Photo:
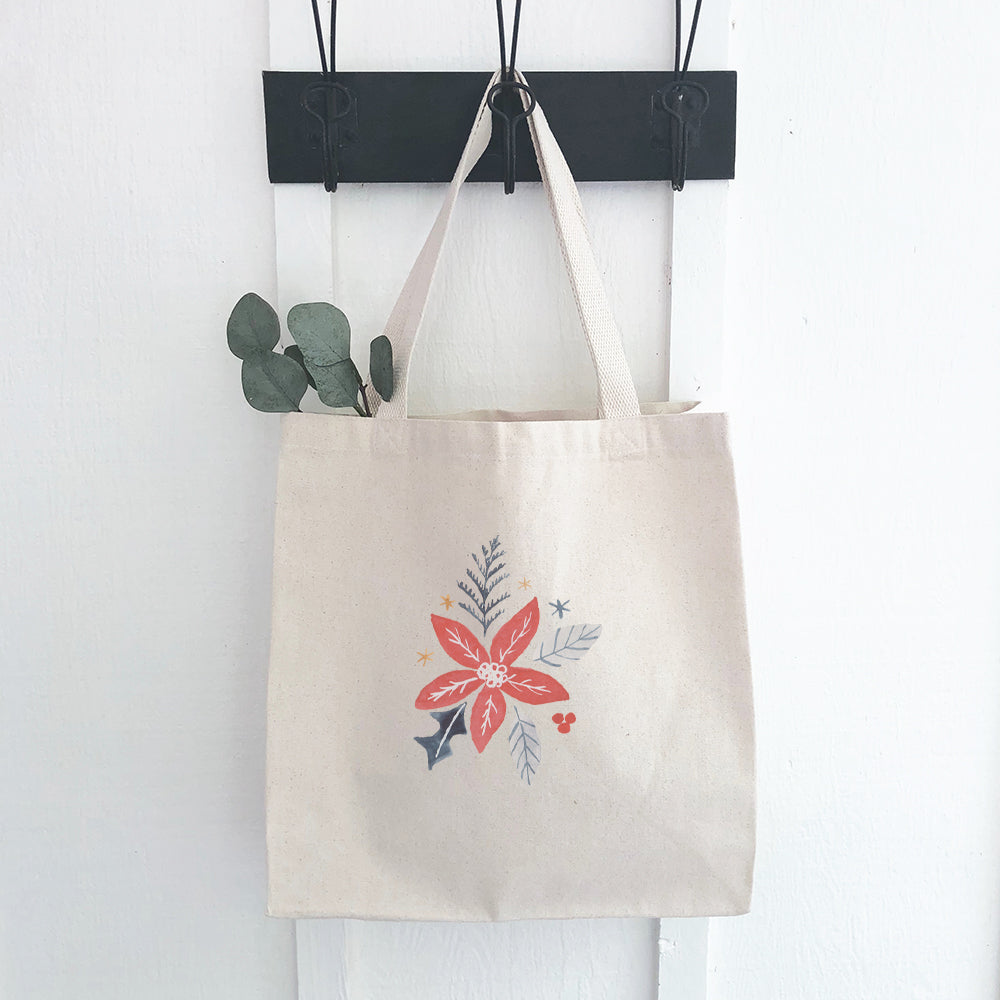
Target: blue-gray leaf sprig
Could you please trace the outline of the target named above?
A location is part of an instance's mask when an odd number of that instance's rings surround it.
[[[601,634],[601,625],[578,624],[567,628],[559,627],[555,634],[542,641],[534,661],[543,663],[550,667],[559,667],[582,658],[592,647]]]
[[[516,705],[512,704],[517,719],[509,734],[510,753],[520,773],[520,777],[530,785],[540,763],[540,742],[538,738],[536,726],[527,717],[522,717]]]

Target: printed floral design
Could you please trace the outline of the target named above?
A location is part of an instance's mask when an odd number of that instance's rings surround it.
[[[436,615],[431,616],[432,626],[444,652],[463,668],[444,673],[425,686],[416,699],[416,709],[429,709],[450,706],[478,691],[478,696],[473,704],[470,721],[473,743],[481,754],[503,722],[507,711],[506,696],[527,704],[537,705],[570,699],[568,692],[554,677],[530,667],[515,667],[515,663],[534,638],[539,622],[539,605],[536,597],[501,627],[494,638],[488,653],[469,629],[459,622]]]
[[[530,786],[541,762],[541,743],[537,727],[518,705],[540,705],[570,700],[569,692],[554,676],[537,668],[537,663],[556,670],[571,666],[585,655],[601,635],[601,625],[567,623],[542,640],[533,656],[527,652],[536,639],[540,618],[539,598],[534,598],[498,627],[487,652],[486,643],[493,627],[505,615],[503,606],[512,596],[504,584],[510,577],[498,536],[472,554],[472,565],[455,585],[467,600],[453,601],[450,595],[440,596],[440,607],[450,610],[455,603],[482,632],[482,641],[462,622],[431,613],[431,624],[441,650],[461,668],[444,671],[421,690],[415,701],[415,708],[429,711],[439,728],[435,734],[413,738],[427,752],[428,770],[454,754],[450,743],[455,736],[470,735],[478,753],[482,753],[508,717],[508,707],[513,709],[514,720],[508,735],[508,750],[521,778]],[[560,733],[567,734],[577,717],[571,712],[552,716]],[[571,612],[569,600],[548,601],[560,620]],[[434,655],[426,648],[417,658],[426,667]],[[531,580],[523,575],[518,586],[523,590],[534,589]],[[472,702],[471,713],[466,717],[466,708]]]

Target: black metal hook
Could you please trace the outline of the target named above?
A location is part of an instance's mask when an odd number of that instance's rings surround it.
[[[674,61],[674,81],[655,94],[653,100],[654,111],[663,110],[669,117],[669,145],[672,160],[671,179],[674,192],[683,190],[686,179],[689,145],[696,126],[707,109],[709,101],[708,91],[702,86],[685,80],[690,62],[703,0],[696,0],[692,17],[683,63],[681,64],[682,0],[675,0]]]
[[[486,101],[493,112],[503,123],[504,169],[504,193],[510,194],[514,192],[516,167],[516,126],[532,113],[536,105],[536,100],[531,88],[515,79],[515,63],[519,33],[522,0],[516,0],[511,42],[510,60],[507,64],[503,8],[503,0],[496,0],[500,56],[500,82],[492,87]],[[524,106],[521,94],[528,96],[528,107]]]
[[[670,147],[672,162],[671,176],[673,190],[683,191],[686,179],[689,145],[694,131],[709,106],[709,94],[705,87],[689,80],[677,80],[657,92],[659,108],[670,117]]]
[[[533,91],[525,84],[512,80],[498,82],[490,90],[487,99],[488,106],[503,123],[504,167],[504,194],[512,194],[515,186],[516,160],[516,135],[517,125],[532,113],[537,103]],[[520,96],[521,93],[526,94],[529,100],[526,108]],[[502,98],[505,107],[500,104]]]
[[[344,85],[327,78],[307,85],[302,92],[301,101],[303,108],[321,123],[321,143],[323,165],[324,187],[329,192],[336,192],[339,179],[339,148],[341,144],[340,124],[354,112],[354,97]],[[340,95],[344,98],[344,107],[338,107]]]

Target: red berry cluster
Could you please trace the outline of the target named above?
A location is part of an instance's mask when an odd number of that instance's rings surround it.
[[[574,713],[570,712],[565,715],[561,713],[557,713],[552,716],[552,721],[557,724],[559,733],[569,733],[571,730],[571,725],[576,722],[576,717]]]

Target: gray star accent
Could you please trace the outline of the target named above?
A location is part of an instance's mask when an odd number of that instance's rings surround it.
[[[565,612],[569,611],[569,601],[563,602],[558,600],[555,602],[549,602],[549,605],[555,609],[552,614],[558,614],[561,620]]]

